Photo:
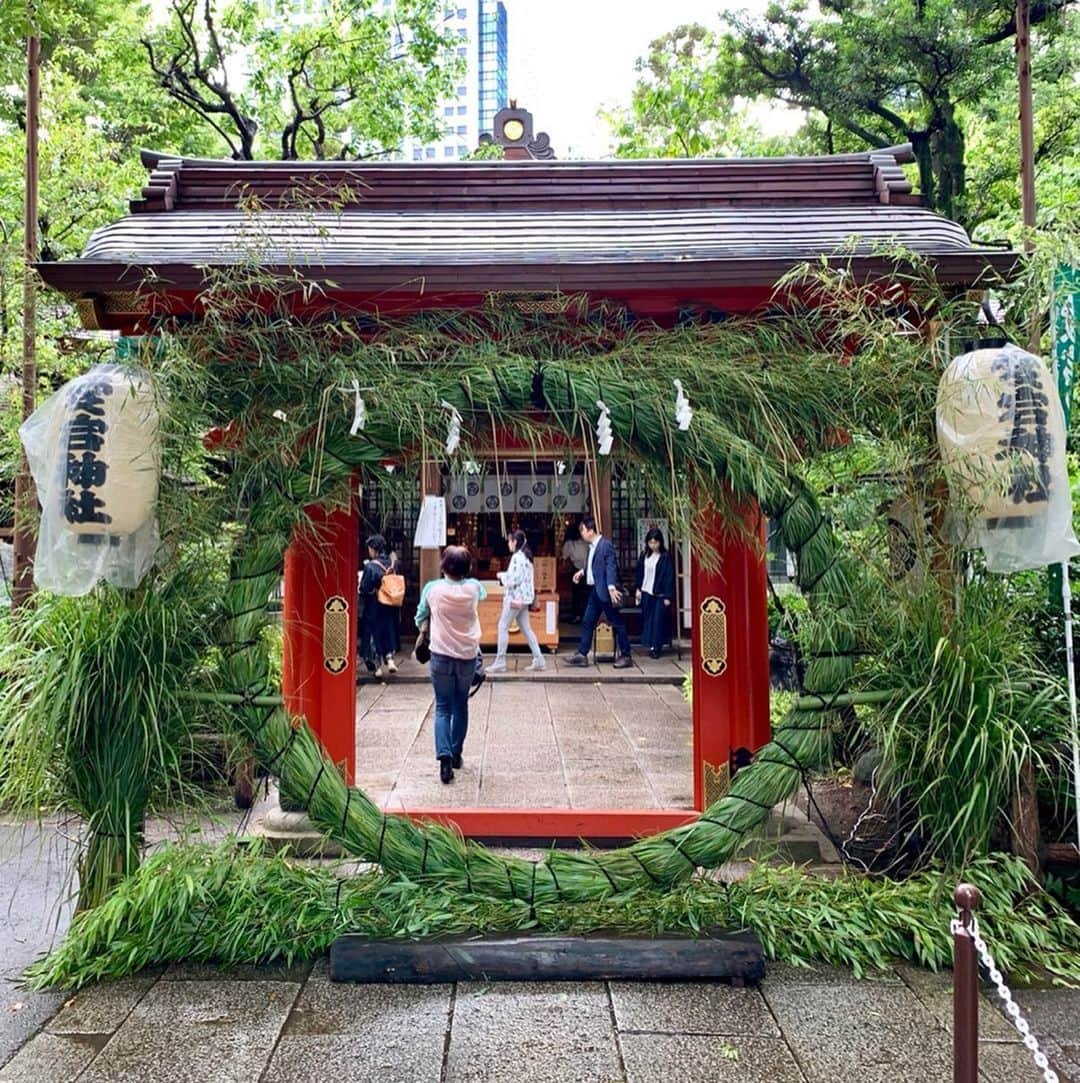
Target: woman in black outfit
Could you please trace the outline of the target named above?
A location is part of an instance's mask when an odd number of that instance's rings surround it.
[[[675,572],[673,559],[666,550],[663,535],[660,530],[653,528],[646,533],[645,548],[639,558],[635,579],[636,599],[642,610],[642,645],[647,647],[651,658],[658,658],[664,647],[671,643],[672,607],[675,595]]]
[[[369,559],[365,562],[360,580],[359,591],[364,603],[359,651],[369,672],[377,678],[382,678],[387,670],[393,674],[397,669],[393,656],[394,650],[393,635],[396,612],[395,607],[385,605],[377,599],[384,575],[396,570],[396,560],[388,551],[387,543],[382,535],[376,534],[368,538],[366,544]]]

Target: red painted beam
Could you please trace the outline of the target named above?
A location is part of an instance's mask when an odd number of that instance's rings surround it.
[[[418,821],[434,821],[456,829],[465,837],[479,838],[586,839],[619,839],[645,837],[696,820],[696,812],[685,809],[589,809],[441,808],[406,809],[401,814]]]

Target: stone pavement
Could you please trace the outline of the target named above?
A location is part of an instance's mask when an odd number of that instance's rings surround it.
[[[678,688],[669,683],[599,683],[593,670],[589,679],[559,680],[542,673],[541,679],[504,678],[487,682],[471,701],[469,734],[464,751],[464,763],[450,786],[440,784],[434,752],[431,684],[406,682],[392,676],[387,683],[362,684],[358,690],[357,755],[359,783],[371,797],[390,811],[434,807],[692,808],[692,725],[690,708]]]
[[[860,982],[843,970],[806,971],[773,964],[761,989],[739,989],[717,984],[551,983],[406,986],[331,984],[323,959],[313,966],[212,969],[187,964],[86,990],[75,996],[0,1072],[0,1083],[112,1083],[147,1080],[159,1083],[322,1083],[456,1083],[509,1080],[515,1083],[726,1083],[823,1083],[849,1079],[864,1083],[943,1083],[951,1078],[949,978],[904,967]],[[1080,1079],[1080,993],[1030,989],[1021,996],[1037,1030],[1060,1055],[1061,1079]],[[1004,1018],[984,999],[980,1063],[987,1083],[1021,1083],[1041,1077]]]
[[[0,821],[0,1064],[5,1061],[62,1005],[63,996],[53,993],[31,993],[17,985],[23,969],[62,938],[71,914],[70,881],[74,845],[52,820],[40,826],[5,820]]]

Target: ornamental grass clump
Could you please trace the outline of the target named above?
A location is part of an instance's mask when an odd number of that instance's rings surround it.
[[[873,666],[877,681],[901,690],[889,708],[871,715],[871,730],[883,756],[878,782],[890,796],[913,809],[923,858],[941,858],[958,866],[1007,842],[1008,815],[1025,763],[1033,764],[1037,777],[1048,782],[1067,776],[1068,706],[1061,680],[1044,669],[1025,619],[1025,601],[1017,596],[1006,579],[979,574],[955,590],[928,575],[920,591],[904,596],[893,593],[889,605],[881,608],[882,653]]]
[[[190,959],[228,965],[304,961],[324,955],[337,937],[348,932],[376,939],[413,939],[522,932],[585,935],[598,932],[696,935],[710,929],[750,929],[759,934],[768,957],[803,967],[815,963],[849,966],[859,975],[905,959],[937,970],[950,964],[954,877],[935,867],[901,882],[857,876],[822,879],[797,869],[755,865],[744,880],[726,884],[697,877],[672,890],[639,889],[588,902],[532,904],[524,899],[502,899],[370,872],[351,876],[342,870],[294,861],[288,854],[271,853],[260,840],[244,839],[209,845],[168,845],[153,854],[103,905],[77,915],[64,942],[27,972],[32,986],[74,988],[96,980],[121,978],[149,966]],[[1080,928],[1051,897],[1032,891],[1033,881],[1021,862],[1002,854],[973,862],[962,874],[981,889],[980,926],[1002,967],[1015,977],[1049,974],[1064,983],[1080,983]]]
[[[198,711],[184,698],[196,666],[213,641],[213,578],[194,556],[157,575],[136,591],[121,591],[103,584],[83,598],[39,597],[36,607],[21,617],[19,634],[0,649],[0,667],[6,678],[0,702],[0,807],[22,815],[39,813],[43,793],[82,819],[85,831],[77,862],[80,910],[97,906],[139,864],[146,813],[151,801],[176,802],[187,797],[184,771],[199,754],[191,738]]]

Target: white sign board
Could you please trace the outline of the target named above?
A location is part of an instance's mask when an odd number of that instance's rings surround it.
[[[637,518],[637,549],[639,553],[644,551],[646,534],[653,528],[659,529],[663,535],[665,548],[670,550],[672,541],[667,520],[654,518]]]
[[[442,497],[425,495],[418,519],[413,544],[415,548],[443,548],[446,544],[446,500]]]

